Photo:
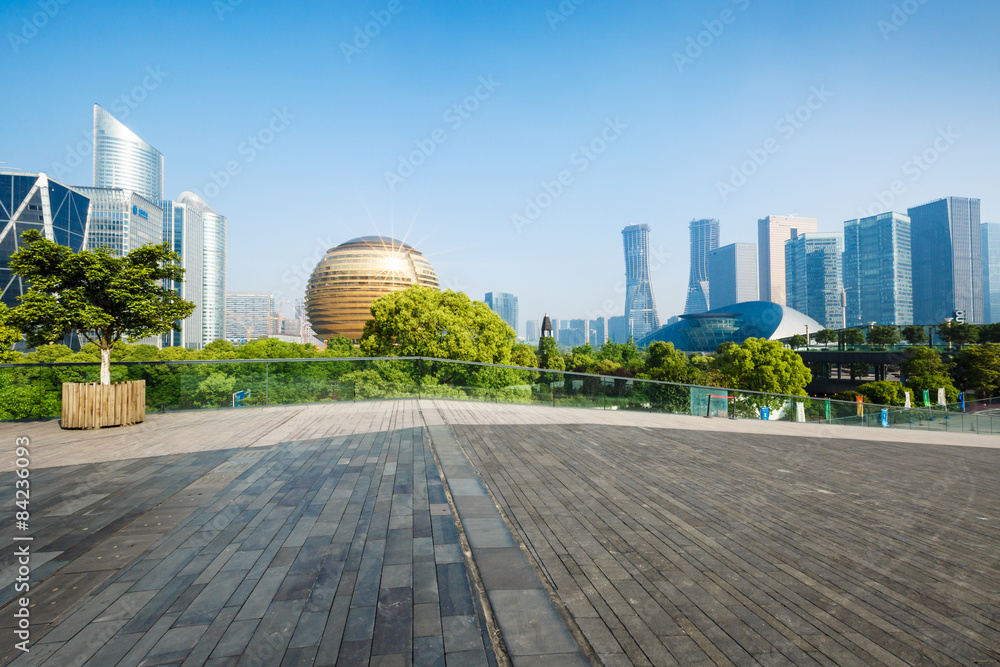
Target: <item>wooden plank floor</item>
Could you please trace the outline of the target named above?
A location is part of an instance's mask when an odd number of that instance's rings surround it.
[[[712,432],[708,421],[698,430],[581,424],[504,424],[497,410],[438,402],[444,413],[466,410],[465,425],[452,425],[486,484],[604,664],[808,664],[909,665],[1000,664],[1000,451],[993,449],[814,438]]]

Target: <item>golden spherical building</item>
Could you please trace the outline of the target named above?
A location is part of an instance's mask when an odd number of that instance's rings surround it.
[[[417,284],[438,289],[439,283],[433,268],[420,252],[399,240],[378,236],[366,236],[353,239],[329,250],[312,272],[307,287],[305,301],[306,312],[312,328],[322,340],[341,335],[349,339],[360,340],[365,322],[371,318],[370,305],[378,297]]]

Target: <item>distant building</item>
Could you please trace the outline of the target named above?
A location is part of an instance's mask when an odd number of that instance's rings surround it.
[[[608,328],[607,321],[603,316],[590,321],[589,342],[593,348],[597,349],[603,345],[608,339]]]
[[[204,225],[201,210],[180,201],[164,201],[160,203],[163,210],[163,240],[170,243],[173,250],[180,255],[180,262],[185,271],[183,281],[172,285],[181,297],[194,303],[195,309],[191,316],[178,322],[181,331],[171,331],[163,335],[163,345],[183,347],[190,349],[201,349],[206,343],[203,338],[204,294]]]
[[[983,301],[984,323],[995,323],[1000,322],[1000,223],[982,223],[981,230]]]
[[[573,333],[571,338],[572,342],[567,344],[574,346],[584,345],[588,343],[590,338],[590,330],[589,321],[584,319],[574,319],[569,321],[569,328]]]
[[[273,335],[277,333],[272,327],[271,322],[273,317],[274,301],[272,295],[266,292],[227,292],[225,303],[225,339],[234,342],[244,342]]]
[[[540,322],[537,320],[528,320],[526,323],[526,341],[535,341],[540,339]]]
[[[844,227],[843,277],[846,306],[846,327],[856,327],[874,322],[879,325],[913,325],[913,302],[910,218],[903,214],[890,212],[864,218],[846,221]]]
[[[758,300],[758,288],[757,245],[752,243],[733,243],[716,249],[710,252],[708,258],[708,277],[710,288],[712,310],[736,303]]]
[[[820,323],[798,311],[772,302],[757,301],[735,304],[701,314],[682,315],[679,322],[666,326],[638,341],[639,347],[647,347],[654,341],[671,342],[677,349],[687,352],[715,352],[720,344],[727,342],[739,344],[751,337],[778,340],[798,334],[804,335],[807,327],[811,334],[824,328]]]
[[[626,319],[626,340],[630,335],[637,340],[652,331],[658,329],[660,325],[650,282],[649,261],[649,226],[644,224],[627,226],[622,230],[626,272],[626,295],[624,315]]]
[[[626,316],[616,316],[608,319],[608,336],[610,341],[616,343],[626,343],[629,337],[628,326],[628,322]]]
[[[163,198],[164,161],[162,154],[138,136],[99,105],[95,104],[93,127],[94,153],[94,186],[98,188],[120,188],[132,191],[152,202],[160,202]]]
[[[913,282],[914,323],[924,325],[938,324],[961,310],[969,323],[982,323],[984,319],[982,252],[982,235],[979,198],[949,197],[908,209],[911,227]]]
[[[826,328],[843,328],[843,308],[841,304],[841,294],[843,290],[842,271],[843,236],[839,233],[816,233],[799,234],[785,242],[786,300],[788,307],[803,313],[817,321]]]
[[[553,338],[553,332],[552,323],[547,314],[545,314],[542,321],[540,332],[538,347],[538,353],[541,354],[543,350],[543,342],[545,338]]]
[[[0,171],[0,300],[11,309],[19,304],[18,297],[24,294],[28,287],[23,280],[15,276],[9,266],[10,256],[22,246],[21,234],[30,229],[38,230],[49,240],[78,252],[84,249],[90,201],[85,194],[51,179],[45,173],[29,173]]]
[[[518,331],[518,298],[513,294],[497,292],[490,292],[485,294],[485,303],[496,313],[516,332]]]
[[[225,312],[226,304],[226,253],[227,219],[218,213],[193,192],[184,192],[179,196],[179,201],[200,214],[203,228],[203,262],[202,289],[204,302],[202,320],[202,340],[204,346],[213,341],[226,338]]]
[[[158,244],[163,242],[163,211],[157,203],[134,191],[120,188],[79,186],[74,188],[90,199],[91,204],[85,249],[107,248],[115,255],[122,256],[146,244]]]
[[[806,218],[795,216],[780,216],[770,215],[758,221],[759,285],[759,298],[764,301],[769,301],[780,304],[785,304],[786,295],[784,242],[800,233],[818,232],[818,224],[816,218]]]
[[[710,296],[709,261],[709,256],[711,252],[719,247],[720,229],[719,221],[715,219],[691,220],[689,225],[690,239],[690,268],[688,289],[684,313],[701,313],[708,311],[713,300]]]

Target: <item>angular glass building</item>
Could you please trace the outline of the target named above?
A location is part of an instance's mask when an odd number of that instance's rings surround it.
[[[650,282],[649,261],[649,226],[644,224],[627,226],[622,230],[626,272],[625,325],[625,340],[630,336],[637,340],[658,329],[660,325]]]
[[[757,245],[752,243],[733,243],[716,249],[710,252],[708,258],[708,276],[711,298],[711,305],[713,309],[724,307],[736,303],[758,300],[758,282]]]
[[[157,202],[163,199],[163,155],[120,122],[109,112],[95,103],[93,124],[94,146],[94,187],[130,189],[151,201]]]
[[[873,216],[846,221],[844,227],[843,276],[846,306],[846,327],[856,327],[874,322],[879,325],[913,325],[913,303],[911,245],[911,226],[909,217],[901,213],[889,212]]]
[[[759,286],[759,296],[761,300],[784,304],[786,300],[784,243],[799,233],[810,233],[819,231],[817,219],[794,216],[781,216],[771,215],[758,220]]]
[[[516,333],[518,329],[518,299],[515,295],[507,293],[490,292],[485,294],[485,303],[507,323]]]
[[[915,324],[924,325],[938,324],[960,312],[964,313],[967,322],[980,323],[984,322],[980,205],[980,199],[961,197],[948,197],[908,209],[911,226],[913,281],[913,318]]]
[[[178,323],[181,331],[172,331],[163,335],[163,345],[184,347],[190,349],[199,349],[203,347],[204,277],[204,229],[201,211],[182,202],[166,201],[160,203],[163,210],[163,240],[171,243],[172,249],[180,255],[182,267],[185,271],[183,282],[175,283],[173,287],[178,291],[181,297],[194,303],[196,307],[192,315]]]
[[[715,219],[691,220],[689,225],[690,239],[690,269],[688,289],[684,313],[693,314],[705,312],[711,307],[709,271],[709,256],[711,252],[719,247],[720,228],[719,221]]]
[[[202,299],[203,297],[201,334],[202,347],[216,340],[225,339],[226,269],[226,247],[227,219],[215,211],[195,193],[187,191],[181,194],[177,201],[200,217],[202,229]]]
[[[163,209],[155,202],[134,191],[115,187],[76,187],[92,201],[85,248],[91,250],[101,247],[107,248],[116,255],[122,256],[146,244],[158,244],[163,242]]]
[[[353,340],[361,339],[365,322],[371,318],[370,306],[376,298],[417,284],[438,289],[439,283],[433,268],[420,252],[399,240],[378,236],[366,236],[353,239],[328,250],[313,271],[307,284],[305,304],[308,318],[318,337],[325,340],[340,335]]]
[[[814,319],[826,328],[843,328],[843,308],[841,304],[841,294],[843,290],[842,271],[843,236],[838,233],[816,233],[798,234],[785,242],[786,302],[787,306]]]
[[[984,318],[984,323],[995,323],[1000,322],[1000,223],[982,223],[981,230]]]
[[[11,309],[19,304],[18,297],[24,294],[27,287],[22,279],[15,276],[9,266],[11,256],[21,245],[21,233],[30,230],[38,230],[47,239],[78,252],[83,249],[85,244],[90,206],[90,199],[83,193],[50,179],[43,173],[36,174],[0,171],[0,300]]]

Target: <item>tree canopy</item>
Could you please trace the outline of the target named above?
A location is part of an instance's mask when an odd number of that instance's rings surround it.
[[[19,329],[11,324],[12,318],[12,311],[4,304],[0,302],[0,363],[12,363],[20,360],[21,356],[18,352],[12,350],[12,346],[21,339],[21,333]]]
[[[715,362],[727,387],[764,392],[797,395],[806,395],[805,388],[812,378],[811,372],[804,364],[800,356],[792,350],[785,348],[782,342],[757,338],[749,338],[741,344],[727,343],[720,345]]]
[[[14,311],[13,321],[24,333],[29,346],[39,346],[61,339],[74,330],[99,348],[102,362],[101,383],[110,383],[110,353],[115,343],[124,339],[136,339],[161,334],[177,328],[176,322],[191,315],[196,305],[181,298],[177,291],[163,286],[182,281],[185,270],[178,264],[180,258],[167,243],[157,245],[147,244],[119,258],[105,248],[75,253],[69,248],[44,238],[36,229],[22,233],[23,246],[11,256],[10,266],[17,275],[29,282],[29,288]]]
[[[867,332],[867,340],[869,344],[877,346],[885,346],[894,345],[900,342],[901,338],[899,330],[895,326],[881,325],[875,325]]]

